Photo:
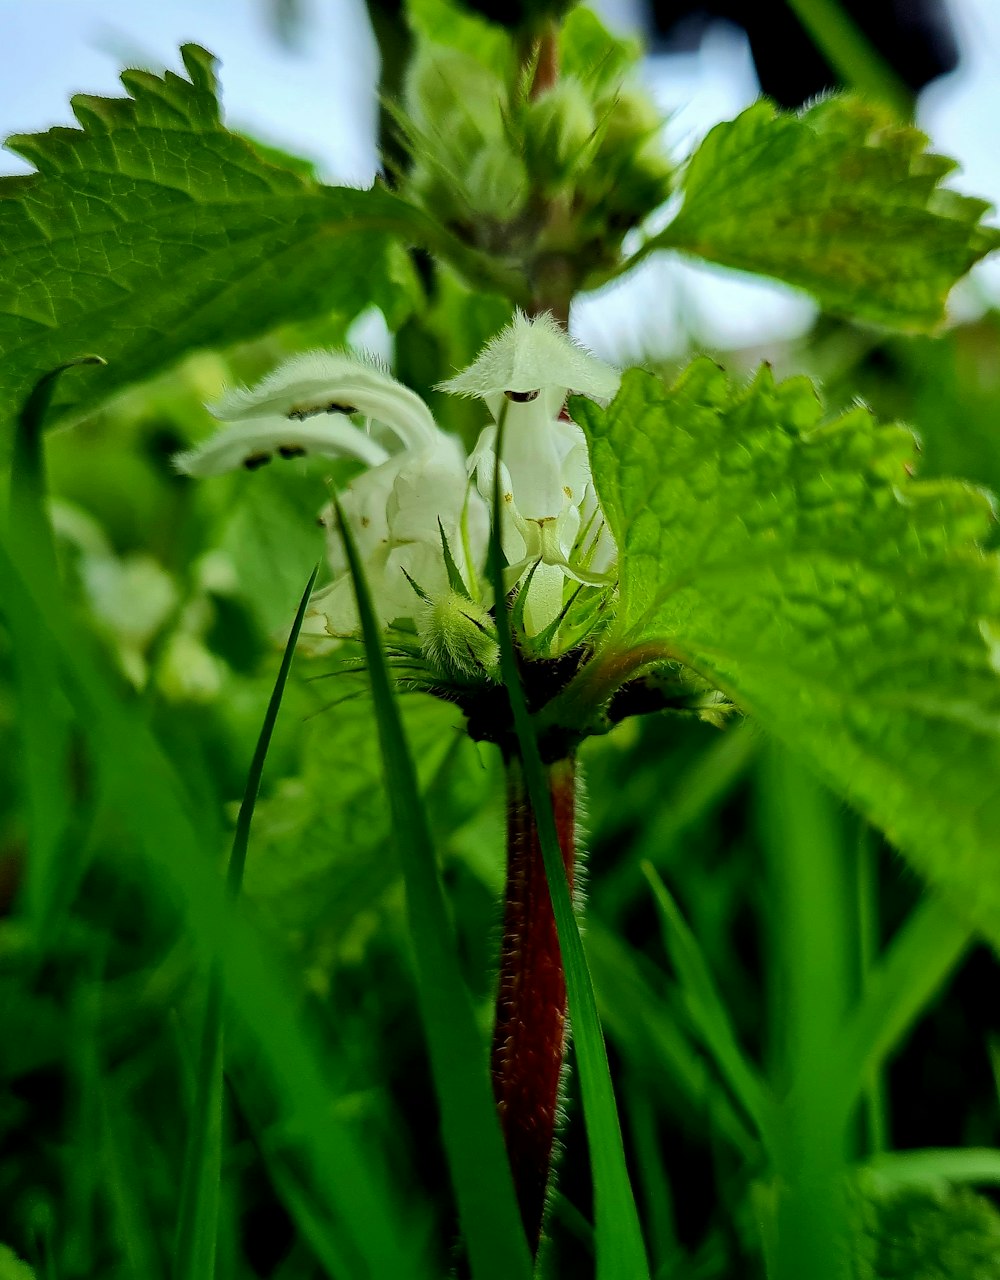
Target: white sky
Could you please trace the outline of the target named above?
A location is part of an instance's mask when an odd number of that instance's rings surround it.
[[[309,36],[304,50],[282,50],[267,27],[264,0],[163,0],[156,5],[127,0],[0,0],[0,136],[74,122],[67,101],[72,92],[119,95],[118,69],[128,63],[178,67],[177,45],[190,39],[220,55],[223,101],[230,122],[318,161],[329,180],[366,185],[377,164],[374,143],[376,53],[361,0],[311,0]],[[698,343],[722,348],[767,343],[805,332],[814,313],[811,302],[790,290],[671,260],[664,255],[614,290],[582,301],[574,310],[574,329],[600,353],[619,360],[680,350],[685,330]],[[1000,149],[995,141],[1000,112],[1000,4],[995,0],[950,0],[962,48],[961,69],[924,93],[918,118],[937,148],[961,160],[963,171],[954,182],[962,190],[1000,202]],[[671,117],[666,136],[682,152],[718,120],[731,117],[754,99],[759,90],[744,37],[733,28],[714,27],[698,54],[665,56],[646,63],[647,84]],[[597,5],[617,27],[635,20],[639,0],[603,0]],[[978,277],[993,298],[1000,297],[1000,265],[982,268]],[[0,153],[0,174],[24,171],[28,166],[6,151]]]

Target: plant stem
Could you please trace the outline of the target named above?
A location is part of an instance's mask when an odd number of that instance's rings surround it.
[[[551,1170],[566,1039],[566,982],[537,826],[519,756],[507,760],[507,876],[492,1062],[493,1086],[526,1235],[533,1253],[538,1249]],[[575,848],[575,760],[569,757],[547,767],[547,773],[559,841],[569,884],[573,887]]]

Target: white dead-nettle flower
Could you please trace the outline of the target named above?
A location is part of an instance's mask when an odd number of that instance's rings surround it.
[[[177,457],[176,466],[181,471],[196,477],[216,475],[242,465],[251,471],[270,462],[274,457],[289,458],[311,455],[355,458],[373,467],[387,460],[392,449],[375,434],[381,424],[397,438],[388,445],[413,449],[433,443],[440,432],[422,399],[390,376],[376,360],[342,352],[316,351],[293,357],[252,388],[231,388],[209,411],[227,425],[199,447]],[[357,427],[351,418],[359,415],[367,420],[368,430]]]
[[[464,452],[458,440],[435,429],[437,437],[429,444],[391,456],[386,462],[356,477],[341,496],[341,505],[355,535],[377,613],[385,625],[399,618],[420,618],[427,601],[436,602],[450,591],[444,539],[465,582],[475,591],[484,570],[489,538],[488,506],[469,482]],[[312,609],[325,615],[330,634],[346,635],[358,632],[359,622],[343,544],[332,505],[324,510],[322,520],[327,529],[327,555],[335,580],[313,597]]]
[[[225,426],[199,447],[177,458],[177,468],[193,476],[209,476],[242,466],[254,470],[276,459],[316,455],[353,458],[367,465],[344,489],[340,501],[356,539],[377,613],[384,624],[411,618],[429,655],[437,642],[429,633],[447,624],[448,666],[458,669],[468,651],[477,667],[489,669],[492,661],[471,633],[490,598],[485,572],[496,457],[497,424],[504,417],[501,529],[509,584],[531,575],[523,608],[526,632],[537,636],[560,617],[569,581],[602,586],[612,581],[616,550],[601,513],[592,478],[585,436],[578,426],[560,415],[570,389],[605,401],[616,391],[619,374],[572,342],[547,315],[531,321],[520,312],[468,369],[443,385],[446,390],[483,399],[494,417],[468,460],[458,440],[440,431],[425,403],[374,360],[342,352],[314,352],[291,359],[255,386],[229,391],[211,411]],[[332,506],[323,513],[332,582],[314,595],[310,611],[334,637],[358,633],[359,623],[342,541]],[[448,605],[457,568],[464,605]]]
[[[492,502],[496,457],[497,425],[505,413],[501,468],[504,508],[501,518],[504,551],[513,568],[533,573],[524,607],[528,634],[540,633],[560,615],[567,578],[593,586],[609,582],[617,552],[598,503],[584,431],[562,415],[568,392],[577,392],[603,402],[614,396],[620,380],[618,372],[574,343],[547,313],[532,320],[519,311],[510,325],[490,341],[473,364],[441,386],[442,390],[483,400],[495,421],[482,431],[469,463],[481,494]]]
[[[205,443],[175,460],[180,470],[193,476],[213,475],[241,466],[253,470],[275,459],[316,455],[355,458],[369,465],[345,487],[340,500],[359,547],[376,610],[384,623],[420,614],[423,596],[432,601],[450,589],[443,539],[464,579],[474,591],[484,570],[489,526],[487,503],[470,483],[465,456],[458,440],[441,432],[421,398],[390,376],[376,361],[341,352],[314,352],[291,359],[254,387],[231,390],[211,411],[227,425]],[[336,636],[357,633],[359,624],[344,551],[332,507],[322,513],[334,582],[314,595],[310,612],[324,617],[328,631]]]

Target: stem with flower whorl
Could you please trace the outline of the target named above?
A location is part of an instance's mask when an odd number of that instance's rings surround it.
[[[567,1009],[565,976],[536,822],[520,759],[514,754],[507,759],[507,876],[492,1061],[493,1084],[526,1235],[533,1253],[538,1249],[552,1164],[566,1036]],[[547,772],[559,842],[571,891],[574,882],[576,783],[575,759],[566,758],[549,765]]]

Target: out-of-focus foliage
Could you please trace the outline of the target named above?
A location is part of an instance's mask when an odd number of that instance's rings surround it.
[[[765,101],[751,106],[736,119],[714,127],[689,161],[682,177],[683,203],[676,217],[647,247],[673,248],[725,265],[776,277],[812,292],[829,310],[898,328],[924,330],[941,322],[949,289],[978,259],[1000,246],[1000,231],[980,224],[990,205],[940,186],[956,162],[926,151],[927,138],[913,127],[900,126],[886,109],[850,96],[822,100],[799,114],[780,112]]]

